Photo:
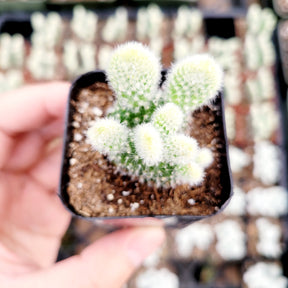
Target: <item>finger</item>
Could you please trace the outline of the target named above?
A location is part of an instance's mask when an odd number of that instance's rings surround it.
[[[1,169],[6,165],[7,161],[8,160],[15,145],[14,146],[14,141],[12,138],[0,131],[0,142],[1,146],[0,153],[0,169]]]
[[[43,151],[42,147],[44,144],[41,136],[38,133],[34,132],[32,133],[24,134],[14,138],[18,139],[9,139],[16,141],[10,146],[6,147],[6,152],[4,147],[5,154],[0,157],[0,168],[4,168],[9,171],[9,170],[18,171],[22,171],[34,165],[42,155]],[[2,167],[1,165],[2,162]]]
[[[50,194],[40,185],[24,176],[19,176],[18,181],[15,181],[15,176],[8,173],[0,173],[0,203],[1,242],[8,250],[13,252],[13,255],[18,255],[18,263],[24,266],[29,265],[30,269],[45,267],[51,267],[59,248],[61,239],[68,226],[71,217],[67,210],[65,210],[59,198],[56,194]],[[10,265],[10,273],[18,268]],[[1,193],[6,191],[10,193]],[[17,266],[17,262],[13,263]]]
[[[64,118],[60,118],[50,122],[50,123],[46,125],[42,128],[40,129],[39,133],[45,141],[48,141],[52,139],[56,138],[60,136],[62,137],[64,132]]]
[[[164,222],[160,219],[155,218],[151,217],[146,217],[142,218],[131,218],[115,219],[103,220],[104,224],[106,225],[110,225],[118,227],[122,227],[149,226],[163,226],[164,224]]]
[[[59,183],[61,163],[62,147],[62,139],[58,139],[51,143],[45,152],[45,155],[42,156],[43,160],[38,163],[30,170],[30,174],[32,177],[34,179],[44,187],[50,191],[54,193],[56,192],[58,183]]]
[[[0,129],[7,133],[14,133],[25,132],[43,127],[49,120],[61,117],[63,117],[66,105],[69,88],[69,84],[64,82],[54,82],[50,83],[40,84],[25,87],[17,90],[2,94],[0,98]]]
[[[39,272],[23,282],[21,287],[62,288],[96,288],[100,287],[119,288],[127,281],[134,271],[146,257],[158,248],[164,240],[165,236],[164,231],[160,228],[134,228],[118,231],[104,237],[87,248],[83,252],[80,256],[74,256],[57,264],[52,268],[43,272]]]

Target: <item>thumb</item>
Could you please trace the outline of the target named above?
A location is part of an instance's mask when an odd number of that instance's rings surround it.
[[[134,271],[143,261],[149,255],[164,241],[165,235],[163,228],[157,227],[150,227],[148,228],[129,228],[112,233],[89,246],[78,256],[74,256],[56,264],[52,268],[37,273],[27,279],[27,284],[23,285],[23,278],[21,287],[62,288],[96,288],[100,287],[115,288],[120,288],[127,281]]]

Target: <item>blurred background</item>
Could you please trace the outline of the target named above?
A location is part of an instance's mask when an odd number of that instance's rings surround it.
[[[68,1],[62,0],[36,1],[0,2],[0,93],[20,87],[26,84],[54,80],[73,80],[79,75],[95,69],[104,69],[114,46],[129,40],[136,40],[147,44],[162,60],[163,66],[168,68],[174,60],[178,60],[190,54],[211,53],[225,70],[224,89],[227,134],[230,145],[230,157],[234,183],[234,196],[224,213],[181,229],[167,229],[167,242],[141,266],[126,284],[126,288],[152,288],[156,287],[175,288],[201,287],[206,288],[270,287],[277,288],[288,287],[287,220],[288,210],[287,177],[287,106],[286,101],[288,77],[288,19],[288,0],[261,1],[237,0],[145,1],[138,0]],[[96,226],[90,222],[74,218],[63,240],[58,261],[79,252],[92,242],[110,232],[108,228]]]

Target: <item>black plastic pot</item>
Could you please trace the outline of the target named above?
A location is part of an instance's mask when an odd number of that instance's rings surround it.
[[[220,148],[219,154],[221,155],[221,174],[220,179],[222,187],[223,187],[221,195],[221,205],[219,210],[214,214],[206,216],[201,215],[197,216],[185,215],[162,215],[152,216],[154,218],[163,219],[164,224],[167,226],[176,227],[183,226],[219,213],[226,207],[232,195],[232,181],[228,153],[223,105],[222,96],[218,95],[213,104],[217,106],[218,111],[216,121],[219,126],[219,132],[222,142],[226,144]],[[67,192],[67,188],[69,181],[68,171],[70,163],[68,153],[70,140],[72,142],[73,133],[73,129],[72,125],[74,109],[71,104],[71,101],[77,101],[77,97],[82,88],[86,88],[97,82],[107,83],[105,73],[100,71],[93,71],[85,74],[79,77],[71,86],[67,110],[66,123],[66,128],[63,154],[61,178],[59,195],[63,203],[73,215],[82,217],[71,205],[69,200],[69,196]],[[149,219],[144,221],[145,216],[99,217],[83,217],[91,220],[96,220],[96,222],[116,225],[133,225],[135,221],[135,225],[142,225],[154,223],[149,214]],[[166,72],[162,71],[162,84],[165,79]],[[129,221],[136,218],[142,218],[142,221],[137,220]]]

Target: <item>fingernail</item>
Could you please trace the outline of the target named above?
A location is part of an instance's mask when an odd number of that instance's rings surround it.
[[[128,251],[127,249],[128,256],[131,260],[132,264],[136,266],[136,267],[140,266],[142,262],[158,248],[159,248],[164,241],[165,237],[165,233],[163,228],[159,227],[150,227],[148,228],[138,228],[133,234],[129,240],[127,244]]]

